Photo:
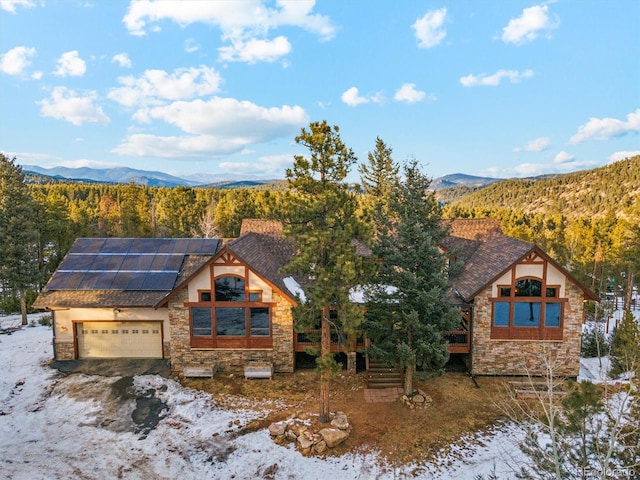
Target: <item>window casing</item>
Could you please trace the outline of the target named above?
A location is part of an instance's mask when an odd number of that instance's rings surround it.
[[[565,299],[558,298],[559,286],[555,285],[545,285],[542,280],[534,278],[521,278],[514,281],[513,285],[498,285],[498,298],[492,298],[492,313],[491,338],[498,339],[562,340],[563,335],[563,319]]]
[[[262,292],[248,290],[244,277],[227,275],[218,277],[214,280],[214,291],[198,291],[198,302],[188,304],[190,310],[191,344],[192,348],[272,348],[271,310],[270,305],[262,302]]]

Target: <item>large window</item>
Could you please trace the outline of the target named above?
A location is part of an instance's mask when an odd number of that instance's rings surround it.
[[[558,298],[559,286],[545,286],[541,280],[532,278],[517,279],[512,285],[503,285],[498,287],[498,297],[493,299],[493,307],[491,337],[499,339],[562,339],[563,313],[563,300]]]
[[[191,336],[191,346],[197,348],[272,348],[271,325],[271,311],[270,306],[261,302],[261,292],[249,291],[243,278],[236,276],[222,276],[215,279],[214,284],[214,292],[200,291],[198,296],[199,302],[190,304]]]

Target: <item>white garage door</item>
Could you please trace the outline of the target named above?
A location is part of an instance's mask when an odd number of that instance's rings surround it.
[[[78,325],[77,329],[78,335],[78,352],[80,358],[162,358],[162,345],[161,322],[84,322]]]

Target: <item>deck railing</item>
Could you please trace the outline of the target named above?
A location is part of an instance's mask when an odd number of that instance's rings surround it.
[[[456,330],[448,332],[449,353],[470,353],[470,332],[467,330]]]
[[[365,347],[365,338],[362,336],[358,336],[354,342],[347,339],[344,335],[340,335],[336,333],[331,333],[331,352],[363,351]],[[304,352],[307,347],[318,348],[320,340],[320,330],[307,330],[303,332],[296,332],[294,338],[294,348],[296,352]]]

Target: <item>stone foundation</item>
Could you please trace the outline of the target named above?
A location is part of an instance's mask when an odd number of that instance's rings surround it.
[[[57,342],[54,338],[53,343],[54,356],[55,360],[63,361],[68,360],[75,360],[75,350],[73,342]]]

